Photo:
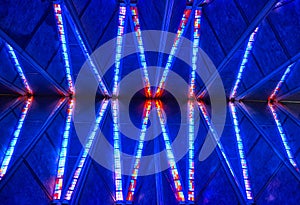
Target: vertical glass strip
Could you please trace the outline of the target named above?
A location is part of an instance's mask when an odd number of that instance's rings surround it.
[[[64,175],[66,160],[68,148],[70,132],[72,116],[74,107],[74,99],[70,99],[68,103],[67,115],[65,123],[65,127],[64,129],[63,136],[60,153],[59,156],[58,166],[56,179],[55,184],[55,188],[53,196],[54,201],[55,200],[59,200],[61,199],[61,195],[64,177]]]
[[[65,72],[70,94],[74,94],[74,89],[73,82],[71,74],[71,69],[69,52],[66,37],[66,35],[62,13],[61,5],[57,3],[53,3],[54,13],[55,11],[55,16],[57,24],[58,31],[60,43],[61,43],[61,48],[64,64],[65,68]]]
[[[195,171],[194,162],[194,150],[195,130],[195,116],[194,112],[195,108],[194,101],[189,100],[188,103],[188,123],[189,129],[188,138],[189,142],[188,161],[188,201],[194,202],[195,197],[194,196],[194,175]]]
[[[200,32],[201,18],[202,10],[201,8],[195,10],[194,26],[193,41],[193,47],[192,66],[192,71],[190,77],[190,78],[189,97],[191,98],[195,96],[195,81],[196,77],[197,61],[197,56],[199,48]]]
[[[81,153],[80,159],[76,167],[76,169],[74,173],[73,174],[72,180],[67,192],[64,198],[66,200],[71,200],[72,195],[74,191],[84,165],[85,165],[86,160],[89,152],[91,148],[93,145],[96,135],[97,132],[99,128],[108,105],[108,100],[104,100],[102,104],[98,114],[95,121],[93,128],[90,132],[88,139],[82,152]]]
[[[118,95],[118,84],[120,80],[121,62],[121,58],[123,42],[123,37],[125,28],[126,10],[126,6],[120,6],[119,11],[119,16],[118,20],[119,24],[118,23],[117,42],[116,48],[115,65],[114,75],[113,86],[113,95],[116,96]]]
[[[123,201],[123,187],[122,182],[121,153],[121,142],[119,130],[119,126],[118,115],[119,117],[118,100],[113,100],[111,101],[112,105],[113,128],[113,132],[114,150],[114,168],[115,174],[114,172],[115,186],[116,196],[115,200],[118,202],[119,201]]]
[[[27,100],[24,107],[23,108],[16,128],[13,134],[13,136],[5,153],[5,155],[1,165],[0,174],[0,182],[6,173],[8,168],[16,146],[18,140],[26,117],[29,109],[32,103],[33,99],[33,97],[31,97],[27,99]]]

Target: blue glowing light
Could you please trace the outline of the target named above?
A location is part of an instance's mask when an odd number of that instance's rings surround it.
[[[112,109],[113,125],[113,130],[114,150],[114,165],[115,177],[114,175],[115,181],[116,201],[123,201],[123,195],[122,180],[122,176],[121,157],[121,141],[120,137],[118,117],[119,113],[118,104],[118,100],[113,100],[111,101],[112,105]]]
[[[192,71],[190,75],[189,95],[190,98],[195,97],[195,81],[196,77],[197,61],[197,56],[199,48],[199,44],[201,19],[201,15],[202,9],[200,8],[195,11],[194,26],[193,43],[193,47],[192,66]]]
[[[171,145],[169,134],[168,135],[166,120],[164,114],[163,115],[162,105],[161,101],[156,100],[155,103],[156,108],[160,123],[161,127],[166,150],[167,154],[168,161],[170,166],[172,176],[176,194],[175,192],[176,199],[180,202],[184,202],[185,200],[182,187],[181,178],[180,178],[175,159]]]
[[[176,56],[174,56],[178,48],[180,40],[185,30],[188,19],[190,15],[191,11],[190,9],[185,9],[183,16],[180,22],[180,23],[173,45],[171,49],[170,55],[168,57],[167,63],[163,72],[162,77],[159,83],[159,85],[156,91],[155,96],[160,96],[162,93],[163,88],[164,90],[166,80],[170,69],[171,69],[172,64],[175,57]]]
[[[235,98],[237,93],[237,90],[241,81],[242,75],[245,68],[246,64],[248,61],[249,55],[253,47],[254,41],[255,41],[255,37],[259,29],[259,27],[257,27],[250,36],[246,47],[242,61],[240,66],[236,80],[233,88],[230,95],[230,98]]]
[[[74,99],[70,99],[69,102],[67,111],[67,115],[65,123],[65,127],[64,129],[63,136],[60,153],[59,156],[58,167],[56,179],[55,184],[55,188],[53,196],[54,201],[55,200],[59,200],[61,199],[61,195],[64,177],[65,167],[68,149],[69,139],[70,134],[71,122],[74,106]]]
[[[64,199],[70,201],[75,188],[78,181],[82,170],[87,158],[89,152],[94,142],[96,135],[96,134],[101,123],[106,110],[108,105],[108,100],[104,100],[102,104],[98,114],[95,121],[93,128],[90,132],[88,139],[82,152],[81,151],[81,156],[76,168],[76,169],[73,175],[71,183],[65,196]]]
[[[63,18],[62,14],[62,10],[60,4],[56,3],[53,3],[53,6],[55,14],[57,25],[60,43],[61,43],[61,49],[64,62],[65,69],[67,82],[68,84],[70,94],[74,94],[74,89],[73,82],[71,74],[71,69],[70,60],[67,42]]]
[[[233,122],[235,132],[238,148],[239,155],[240,159],[240,164],[241,164],[244,182],[244,184],[246,192],[246,196],[248,200],[252,201],[253,199],[253,195],[252,193],[250,181],[248,173],[248,168],[246,159],[244,151],[244,147],[241,135],[240,136],[240,132],[238,120],[234,103],[229,103],[229,105]]]
[[[188,201],[194,201],[195,197],[194,196],[194,174],[195,170],[194,163],[194,150],[195,130],[195,116],[194,112],[195,108],[194,101],[190,101],[189,99],[188,104],[188,113],[189,111],[188,118],[188,122],[189,128],[188,132],[189,142],[188,161]]]
[[[18,140],[26,117],[29,109],[32,103],[33,99],[33,97],[29,97],[31,98],[28,98],[23,109],[18,122],[17,125],[17,126],[13,134],[13,136],[7,149],[5,153],[5,155],[1,165],[0,174],[0,181],[6,173],[8,168],[16,146]]]
[[[120,74],[121,60],[122,48],[123,38],[125,27],[124,28],[126,16],[126,6],[120,6],[119,11],[119,22],[117,36],[116,54],[115,59],[115,68],[114,72],[113,89],[113,95],[116,96],[118,95],[118,84],[120,80]]]
[[[133,7],[130,7],[134,24],[134,31],[137,39],[138,45],[140,62],[142,66],[142,70],[144,86],[146,91],[146,96],[149,97],[151,96],[151,87],[148,73],[146,60],[144,50],[143,42],[141,34],[140,24],[139,22],[138,11],[136,6],[131,6]]]
[[[138,146],[135,159],[133,171],[130,182],[128,193],[126,199],[128,201],[133,201],[134,197],[135,190],[137,182],[137,178],[140,165],[140,162],[144,145],[144,142],[147,128],[149,117],[150,112],[152,103],[148,100],[145,104],[143,116],[142,127],[139,140]]]
[[[294,65],[294,63],[288,66],[280,80],[273,91],[269,98],[269,100],[275,100],[276,97],[278,93],[281,88],[282,85],[287,77],[291,71]]]
[[[5,45],[9,54],[10,54],[11,61],[13,62],[14,66],[16,69],[20,78],[21,78],[23,84],[25,88],[27,93],[31,95],[33,94],[33,93],[29,85],[22,68],[17,57],[15,52],[13,48],[7,43],[5,43]]]
[[[275,122],[280,136],[288,158],[291,165],[297,170],[295,171],[299,171],[299,169],[295,160],[295,158],[293,154],[289,145],[289,143],[281,123],[279,119],[273,104],[269,103],[268,104],[268,105],[271,111]]]

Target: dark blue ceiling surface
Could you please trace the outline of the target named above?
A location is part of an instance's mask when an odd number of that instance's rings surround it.
[[[1,203],[6,204],[47,204],[51,202],[54,189],[57,166],[66,115],[67,104],[62,104],[60,108],[56,108],[59,99],[37,97],[33,99],[33,103],[30,109],[18,140],[15,149],[8,171],[1,181],[0,187]],[[254,103],[245,103],[242,108],[238,106],[237,111],[244,147],[244,151],[247,161],[253,196],[257,204],[296,204],[299,199],[299,174],[290,163],[272,115],[266,104],[256,102]],[[224,131],[220,142],[224,148],[224,152],[235,175],[234,179],[218,147],[205,161],[195,160],[195,198],[196,204],[225,204],[229,202],[233,204],[240,204],[243,200],[243,175],[241,170],[236,138],[230,115],[228,110]],[[115,193],[113,173],[88,157],[81,176],[76,187],[71,204],[114,204]],[[157,174],[138,177],[135,196],[134,204],[177,204],[172,183],[173,178],[168,169]],[[297,131],[299,124],[299,119],[291,114],[300,107],[294,105],[288,109],[284,108],[290,105],[279,105],[276,109],[284,130],[288,139],[288,143],[296,161],[300,161],[300,143],[297,137]],[[23,106],[26,99],[22,98],[18,100],[6,98],[5,106],[1,107],[1,133],[5,136],[11,136],[15,129]],[[65,168],[65,182],[67,183],[73,175],[82,148],[72,123],[70,132],[69,145]],[[100,126],[108,141],[113,145],[112,134],[112,121],[110,108],[108,109]],[[195,144],[195,156],[198,156],[207,133],[207,128],[205,122],[201,120]],[[188,154],[176,164],[183,184],[183,190],[187,189],[188,174],[187,176]],[[159,143],[162,148],[164,143],[162,134],[153,140],[146,143],[143,155],[155,153],[155,143]],[[125,135],[121,135],[122,150],[130,154],[138,142],[130,140]],[[179,118],[177,110],[172,112],[174,106],[169,107],[164,102],[164,109],[169,110],[170,120],[167,124],[170,130],[174,124],[171,120]],[[1,156],[3,157],[6,150],[9,145],[10,137],[1,137]],[[129,177],[123,175],[123,190],[126,195]],[[134,116],[140,116],[137,110],[132,110]],[[171,138],[175,136],[176,132],[169,132]],[[100,145],[95,145],[94,153]],[[138,119],[132,119],[134,123]],[[210,106],[206,105],[209,111]],[[248,111],[251,115],[246,114]]]
[[[81,204],[118,205],[133,204],[139,205],[214,204],[273,205],[285,204],[298,205],[300,200],[300,139],[298,135],[300,128],[300,0],[204,0],[194,0],[192,6],[187,6],[186,0],[149,0],[145,1],[89,0],[84,1],[74,0],[51,1],[47,0],[28,1],[20,0],[1,0],[0,8],[0,204],[18,205],[37,204]],[[107,72],[99,74],[110,94],[104,95],[99,87],[94,110],[103,117],[94,125],[98,129],[94,138],[92,129],[85,118],[81,118],[78,124],[89,128],[90,132],[84,134],[84,142],[80,141],[78,129],[75,129],[74,115],[87,109],[80,103],[77,94],[70,89],[70,79],[75,84],[88,55],[118,36],[119,8],[123,5],[136,7],[141,30],[160,30],[177,33],[184,12],[188,9],[191,13],[181,37],[193,41],[195,29],[195,10],[202,8],[199,45],[216,67],[216,72],[202,60],[206,66],[200,67],[207,78],[202,78],[197,74],[195,78],[195,99],[181,95],[180,99],[172,93],[172,89],[186,94],[179,81],[174,83],[170,77],[166,78],[166,91],[155,98],[147,98],[141,86],[133,97],[123,94],[111,95],[114,86],[116,50],[104,52],[103,62],[96,61],[95,66],[103,68],[113,61]],[[168,168],[146,176],[119,174],[114,170],[118,161],[118,148],[128,155],[139,156],[139,141],[128,134],[144,129],[151,138],[144,142],[141,156],[150,156],[165,150],[169,143],[174,145],[179,135],[183,140],[179,149],[173,147],[158,160],[148,164],[142,171],[160,168],[166,161]],[[210,123],[214,103],[206,86],[216,83],[216,73],[221,77],[226,97],[226,115],[221,115],[216,118],[225,117],[225,124]],[[142,75],[132,78],[131,74],[141,68],[141,56],[135,53],[120,59],[120,82],[128,77],[134,82],[142,82]],[[178,58],[174,58],[170,69],[188,84],[191,78],[192,66]],[[169,55],[160,53],[145,51],[146,66],[166,66]],[[66,43],[62,40],[55,15],[54,4],[60,4]],[[204,162],[198,159],[205,146],[205,139],[211,140],[216,147]],[[130,10],[126,12],[124,33],[136,32]],[[192,135],[191,114],[186,111],[189,102],[194,106],[194,118],[198,131]],[[134,167],[135,161],[121,156],[121,168]],[[137,48],[138,42],[129,42],[125,39],[120,50]],[[172,167],[172,154],[176,157],[189,144],[190,148]],[[145,122],[145,105],[151,101],[150,118]],[[100,155],[105,162],[101,164],[87,153]],[[168,41],[161,38],[160,48],[168,47]],[[134,182],[134,196],[127,198],[132,191],[130,182]],[[250,37],[258,27],[252,46],[248,46],[252,41]],[[146,164],[141,161],[136,167],[136,172]],[[225,127],[221,134],[215,130],[219,127]],[[191,135],[196,140],[192,143],[187,144]],[[192,63],[193,51],[190,47],[189,55]],[[115,148],[115,152],[107,152],[109,146]],[[185,49],[179,42],[178,52]],[[246,48],[251,49],[245,61]],[[121,109],[114,112],[114,103]],[[63,56],[64,45],[68,60]],[[216,137],[221,137],[219,142],[215,143]],[[185,130],[184,135],[180,131],[182,126]],[[121,117],[129,115],[127,121]],[[157,85],[151,85],[153,92]],[[99,129],[104,136],[98,136]],[[236,94],[232,93],[236,85]],[[118,197],[121,192],[124,199]],[[105,138],[108,144],[102,143]],[[118,130],[122,125],[124,130]],[[246,62],[243,70],[242,63]]]

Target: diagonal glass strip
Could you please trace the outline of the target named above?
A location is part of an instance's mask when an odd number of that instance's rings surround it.
[[[139,52],[139,55],[140,63],[142,67],[143,80],[146,93],[147,98],[148,97],[151,97],[151,87],[148,73],[146,60],[144,50],[143,42],[141,34],[140,24],[139,22],[138,11],[136,6],[132,6],[130,7],[134,26],[134,30],[137,40]]]
[[[189,96],[190,98],[195,97],[195,81],[196,77],[197,61],[197,56],[199,49],[200,28],[202,10],[201,8],[195,10],[194,26],[193,41],[193,47],[192,66],[192,71],[190,75],[189,94]]]
[[[69,19],[68,19],[73,28],[73,32],[74,31],[78,41],[81,47],[81,49],[85,57],[85,59],[87,59],[90,66],[99,84],[100,88],[104,95],[109,96],[109,93],[107,88],[99,73],[97,68],[93,61],[83,40],[78,30],[76,25],[75,24],[70,17]]]
[[[167,77],[168,74],[174,60],[175,56],[174,56],[177,51],[179,44],[181,38],[185,30],[188,20],[189,17],[191,13],[191,9],[185,9],[183,16],[180,22],[180,23],[173,45],[171,49],[170,55],[168,57],[167,63],[164,69],[162,77],[159,83],[159,85],[156,91],[155,96],[159,96],[162,94],[162,90],[164,89]]]
[[[28,98],[24,106],[15,130],[13,134],[13,136],[5,153],[4,158],[1,164],[0,175],[0,182],[6,173],[10,163],[12,157],[18,140],[20,135],[20,133],[22,130],[23,125],[29,109],[32,104],[33,98],[34,97],[29,97],[31,98]]]
[[[65,168],[66,160],[68,149],[69,139],[70,133],[71,123],[74,107],[74,99],[70,99],[68,103],[67,115],[65,123],[65,127],[64,129],[63,136],[60,153],[59,156],[58,166],[55,184],[55,188],[53,196],[54,201],[55,200],[59,200],[61,199],[61,195],[64,177]]]
[[[155,104],[160,123],[162,131],[163,137],[165,144],[167,155],[171,171],[171,173],[173,180],[175,190],[175,194],[176,198],[179,202],[184,202],[185,200],[185,198],[183,192],[181,179],[179,174],[175,160],[174,154],[172,149],[170,139],[169,134],[167,130],[167,124],[166,119],[163,113],[161,101],[157,100],[156,99]]]
[[[5,43],[6,48],[8,52],[10,55],[11,60],[14,65],[14,66],[16,69],[18,74],[21,79],[24,86],[26,90],[27,94],[31,95],[33,94],[32,90],[29,85],[22,68],[17,57],[15,52],[13,48],[7,43]]]
[[[207,125],[208,125],[208,127],[217,144],[218,147],[221,152],[222,155],[227,165],[234,180],[238,187],[240,187],[239,183],[231,165],[229,159],[228,159],[222,144],[219,140],[218,135],[215,129],[211,123],[211,120],[209,116],[205,106],[203,102],[199,101],[201,102],[198,102],[198,105],[202,114],[203,115]]]
[[[288,138],[287,140],[286,135],[281,123],[275,109],[275,106],[273,104],[269,103],[268,104],[268,105],[271,111],[275,122],[280,136],[288,158],[292,166],[299,172],[299,169],[295,160],[295,158],[293,154],[289,145]]]
[[[233,122],[235,132],[238,148],[239,155],[243,176],[246,193],[247,201],[248,199],[251,204],[253,201],[253,196],[251,188],[251,185],[248,173],[248,167],[246,158],[244,150],[244,146],[241,135],[240,134],[239,124],[236,112],[237,113],[234,103],[230,102],[229,105]]]
[[[82,170],[87,158],[88,154],[94,143],[94,142],[96,135],[97,132],[99,128],[108,105],[109,100],[104,100],[99,110],[99,112],[94,123],[93,128],[90,132],[88,136],[88,139],[86,143],[84,148],[81,153],[80,160],[77,162],[76,169],[72,175],[72,180],[67,192],[64,198],[65,200],[70,201],[80,176]]]
[[[115,174],[114,172],[115,188],[115,193],[116,195],[115,200],[118,202],[123,201],[123,187],[122,176],[121,157],[121,141],[120,137],[118,115],[119,117],[118,100],[113,100],[111,101],[112,105],[113,128],[113,132],[114,150],[114,168]]]
[[[245,50],[241,64],[239,68],[238,75],[237,75],[235,83],[230,95],[230,98],[235,98],[237,93],[238,88],[241,81],[243,72],[248,61],[249,55],[253,47],[254,41],[255,41],[255,37],[259,29],[259,27],[257,27],[250,36]]]
[[[120,80],[121,61],[121,57],[123,44],[123,37],[125,28],[126,10],[126,6],[120,6],[119,11],[119,16],[118,20],[119,24],[118,23],[117,42],[116,48],[115,65],[114,75],[113,84],[113,95],[116,96],[118,95],[118,84]]]
[[[269,98],[269,100],[275,100],[276,97],[278,93],[281,88],[281,87],[285,80],[288,76],[292,69],[295,63],[292,64],[288,66],[280,80],[273,91]]]
[[[64,23],[64,18],[63,20],[61,5],[57,3],[53,3],[53,6],[58,29],[59,39],[61,44],[61,48],[64,64],[65,68],[65,72],[70,94],[74,94],[74,89],[73,82],[71,74],[71,68],[69,52],[66,37],[66,35]]]
[[[131,178],[129,187],[126,199],[126,201],[132,202],[134,198],[135,190],[137,182],[137,178],[139,170],[142,153],[143,150],[145,137],[148,123],[150,111],[151,111],[151,106],[152,104],[150,100],[147,100],[144,107],[143,118],[141,131],[137,149],[136,154],[133,171]]]

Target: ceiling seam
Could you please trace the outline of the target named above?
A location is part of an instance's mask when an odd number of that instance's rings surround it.
[[[216,32],[211,23],[207,15],[206,14],[205,10],[203,8],[202,16],[203,14],[203,16],[206,20],[209,26],[213,33],[215,38],[217,41],[222,51],[222,52],[224,55],[225,57],[226,53],[225,48],[223,46],[220,39],[219,38],[219,37]]]
[[[78,18],[81,19],[87,9],[91,3],[93,1],[89,0],[87,2],[80,13],[78,13]]]
[[[255,201],[259,201],[258,200],[261,196],[265,190],[269,185],[272,181],[274,177],[278,174],[279,170],[284,166],[284,163],[282,162],[280,162],[278,166],[274,171],[270,177],[266,180],[266,182],[261,188],[258,192],[256,196],[255,197]]]
[[[266,76],[265,75],[262,68],[257,59],[253,52],[251,52],[251,57],[252,57],[254,61],[257,66],[258,69],[262,75],[262,76]]]
[[[7,117],[9,113],[17,107],[23,102],[24,102],[24,99],[23,99],[19,97],[13,102],[13,103],[9,105],[9,108],[4,110],[4,112],[0,113],[0,123],[3,119],[3,118]]]
[[[275,28],[273,24],[269,18],[270,17],[266,17],[266,20],[268,23],[276,38],[276,39],[279,43],[285,54],[288,59],[292,58],[291,57],[290,52],[289,54],[288,50],[284,44],[280,36],[279,35],[278,31]]]
[[[13,82],[10,82],[4,78],[0,76],[0,83],[4,86],[8,88],[12,91],[20,95],[25,95],[26,92],[21,88],[20,88],[12,83]]]
[[[244,11],[241,6],[237,1],[238,0],[233,0],[233,2],[234,2],[242,17],[247,26],[251,25],[250,24],[250,23]]]
[[[118,10],[118,7],[116,7],[112,15],[109,19],[106,25],[104,26],[103,31],[100,35],[93,49],[94,50],[100,46],[100,43],[108,28],[114,18],[117,14]]]
[[[32,39],[36,33],[39,29],[40,27],[44,22],[48,16],[50,16],[52,6],[51,8],[51,4],[49,4],[48,9],[47,7],[46,11],[37,23],[36,25],[30,34],[30,38],[26,44],[24,46],[24,51],[30,43]]]
[[[199,200],[204,192],[205,192],[208,187],[215,177],[217,173],[221,168],[221,165],[219,161],[218,164],[214,170],[213,171],[209,178],[204,185],[195,198],[195,202],[199,201]]]
[[[35,180],[38,185],[45,194],[49,200],[51,200],[51,196],[44,184],[42,183],[38,176],[30,165],[27,161],[28,160],[24,159],[23,162],[31,174],[32,176]]]

